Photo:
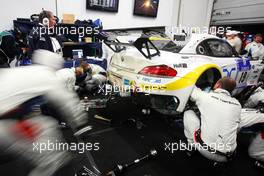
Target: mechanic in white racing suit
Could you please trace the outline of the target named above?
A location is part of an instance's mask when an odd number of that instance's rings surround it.
[[[205,92],[195,87],[191,95],[191,101],[195,102],[200,112],[200,118],[193,110],[189,110],[184,112],[184,133],[188,141],[188,144],[196,148],[202,155],[211,160],[218,162],[226,162],[233,157],[232,156],[237,146],[237,141],[236,143],[238,129],[240,120],[241,109],[241,105],[236,99],[231,97],[231,93],[236,86],[236,82],[234,80],[225,77],[218,80],[211,92]]]
[[[260,110],[264,107],[259,107],[260,109],[256,108],[262,102],[263,104],[264,98],[264,90],[260,87],[258,87],[252,94],[249,98],[244,105],[244,108],[242,109],[241,118],[240,128],[254,127],[255,125],[256,127],[260,126],[258,130],[257,131],[256,135],[252,140],[251,142],[248,150],[249,156],[256,160],[256,164],[263,169],[264,169],[264,128],[263,130],[264,124],[264,114],[263,110]]]
[[[53,144],[53,147],[62,141],[62,136],[57,127],[57,123],[54,118],[47,116],[41,115],[40,111],[35,112],[30,108],[44,99],[53,104],[56,109],[60,112],[76,134],[80,132],[87,123],[88,118],[87,114],[78,107],[79,100],[73,92],[68,91],[58,79],[55,74],[56,69],[60,68],[63,63],[63,59],[58,55],[49,51],[41,50],[36,50],[33,59],[33,66],[19,67],[11,69],[0,69],[0,76],[1,87],[0,92],[0,147],[1,153],[5,153],[16,154],[29,161],[35,168],[30,172],[29,176],[51,176],[60,168],[66,164],[71,160],[71,156],[68,151],[53,149],[55,150],[47,150],[48,143]]]
[[[90,92],[97,88],[97,89],[107,81],[106,74],[106,70],[104,70],[101,66],[94,64],[89,64],[83,61],[82,61],[79,67],[73,68],[65,68],[57,71],[56,74],[59,79],[65,84],[65,87],[70,90],[77,90],[76,82],[83,87],[85,87],[83,91]]]
[[[86,87],[85,85],[86,90],[91,92],[92,91],[99,88],[99,86],[101,86],[107,81],[106,72],[101,66],[94,64],[87,64],[87,65],[89,72],[86,77],[85,80]]]
[[[260,34],[256,34],[254,37],[254,41],[246,45],[245,50],[247,50],[250,55],[252,56],[252,60],[263,60],[264,58],[264,45],[262,44],[263,38],[264,37]]]

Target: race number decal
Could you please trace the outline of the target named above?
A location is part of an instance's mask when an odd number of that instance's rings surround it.
[[[240,58],[236,60],[237,64],[237,74],[236,78],[237,84],[237,88],[239,88],[246,87],[247,85],[247,79],[249,75],[250,69],[251,71],[251,67],[250,60],[247,58]]]

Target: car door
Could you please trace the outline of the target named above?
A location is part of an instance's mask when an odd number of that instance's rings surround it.
[[[225,41],[221,39],[213,38],[215,39],[207,39],[200,43],[197,47],[197,54],[203,54],[199,51],[201,51],[201,47],[205,47],[205,51],[204,55],[206,55],[211,58],[211,60],[219,66],[222,70],[222,75],[228,77],[233,78],[237,83],[237,88],[236,92],[238,92],[242,89],[247,86],[247,80],[249,76],[249,73],[251,69],[251,64],[249,59],[247,58],[243,58],[239,57],[235,50]]]

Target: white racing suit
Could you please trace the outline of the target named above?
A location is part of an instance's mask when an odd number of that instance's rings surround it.
[[[214,161],[220,162],[224,162],[228,161],[227,155],[232,154],[235,150],[237,145],[236,141],[237,137],[237,133],[240,121],[241,107],[240,103],[234,98],[231,97],[229,93],[225,90],[221,89],[217,89],[208,93],[204,92],[199,89],[195,87],[191,96],[191,100],[195,102],[200,112],[200,120],[193,110],[189,110],[184,113],[184,132],[189,144],[197,146],[200,153],[207,158]],[[197,138],[197,132],[200,128],[200,138],[207,147],[207,148],[201,148],[201,142]],[[208,146],[215,151],[208,150]]]
[[[97,88],[97,89],[107,81],[106,75],[106,71],[101,67],[98,65],[93,64],[89,64],[89,65],[91,68],[91,72],[89,73],[87,73],[87,75],[84,81],[85,83],[85,89],[90,92]],[[65,69],[58,70],[56,73],[57,76],[62,82],[68,90],[75,90],[76,79],[75,68],[63,68]]]
[[[90,91],[91,92],[94,90],[92,89],[97,89],[107,81],[106,74],[106,72],[101,66],[93,64],[89,64],[91,68],[91,73],[87,75],[86,79],[85,77],[86,90]]]
[[[264,48],[263,44],[259,43],[257,43],[254,41],[252,42],[246,45],[248,46],[245,47],[245,51],[246,49],[251,55],[253,60],[263,60],[264,58]]]
[[[0,149],[2,153],[7,153],[16,154],[31,162],[35,168],[31,171],[30,176],[52,176],[57,170],[68,162],[70,158],[69,152],[62,150],[45,150],[41,152],[34,147],[34,144],[38,145],[50,143],[55,144],[62,142],[61,134],[57,127],[57,123],[53,118],[39,114],[25,113],[27,114],[13,113],[21,109],[21,105],[36,97],[42,97],[49,102],[51,102],[54,106],[63,116],[73,130],[77,130],[81,126],[86,124],[88,116],[82,110],[78,105],[79,100],[73,92],[68,91],[55,75],[55,68],[57,69],[64,62],[60,58],[53,53],[42,51],[36,51],[37,55],[33,58],[36,65],[11,69],[0,69],[0,76],[1,87],[0,92]],[[16,119],[9,115],[11,113],[24,119],[22,120]]]
[[[254,109],[258,104],[259,102],[264,100],[264,90],[261,88],[257,88],[259,89],[255,90],[253,94],[252,94],[244,105],[245,109],[242,109],[241,118],[240,128],[249,127],[250,127],[257,124],[264,123],[264,113],[262,113],[258,110]],[[250,145],[248,150],[249,154],[249,156],[259,161],[260,161],[264,162],[264,129],[263,129],[255,136]]]
[[[68,90],[73,91],[75,90],[76,77],[75,68],[63,68],[65,69],[61,69],[56,72],[56,75],[62,82]]]

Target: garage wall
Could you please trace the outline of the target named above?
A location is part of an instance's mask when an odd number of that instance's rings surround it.
[[[151,18],[145,17],[133,16],[134,0],[119,0],[119,9],[118,13],[103,12],[91,10],[86,10],[86,0],[58,0],[58,7],[59,16],[62,16],[63,13],[70,13],[75,14],[76,17],[81,20],[86,19],[91,19],[95,20],[95,19],[99,18],[103,21],[104,29],[130,28],[139,27],[165,26],[172,25],[172,18],[174,6],[174,0],[160,0],[157,18]]]
[[[187,27],[187,26],[192,27],[209,27],[213,5],[214,0],[176,0],[180,6],[180,13],[179,18],[178,16],[174,15],[173,22],[175,24],[181,25]],[[178,22],[177,20],[177,16],[178,18]]]
[[[161,0],[160,1],[158,14],[157,18],[153,18],[134,16],[133,14],[134,0],[119,0],[119,12],[115,13],[103,12],[90,10],[86,10],[86,0],[58,0],[58,14],[60,18],[63,13],[72,13],[76,15],[76,18],[82,19],[95,19],[100,18],[103,22],[105,29],[126,28],[140,27],[163,26],[178,26],[179,24],[183,25],[196,26],[208,26],[210,19],[210,2],[214,0]],[[56,10],[55,0],[1,0],[0,15],[1,15],[0,22],[0,31],[12,28],[12,21],[18,17],[24,18],[28,18],[31,14],[40,12],[42,8],[52,10],[55,14]],[[181,1],[181,8],[179,8],[180,2]]]
[[[19,17],[20,18],[29,18],[31,14],[38,13],[40,12],[42,8],[46,9],[50,9],[51,11],[55,11],[55,0],[1,0],[0,13],[1,17],[0,18],[0,31],[12,28],[13,24],[13,20]]]

